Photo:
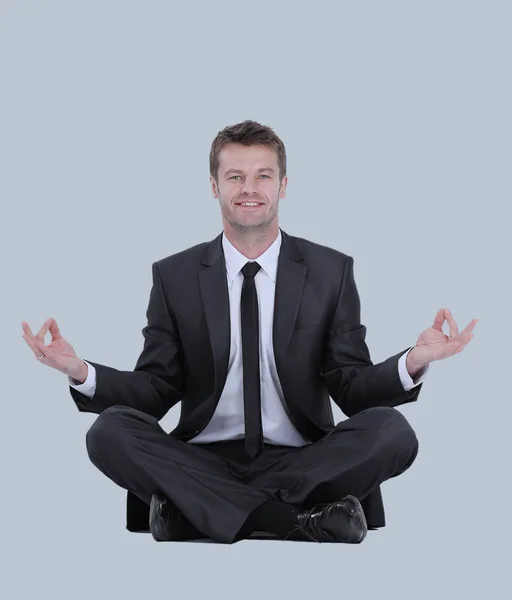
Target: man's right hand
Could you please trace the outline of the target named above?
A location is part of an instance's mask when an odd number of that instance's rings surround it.
[[[75,380],[82,383],[86,380],[88,372],[88,367],[75,353],[73,348],[61,335],[55,319],[49,318],[45,322],[41,328],[34,337],[29,326],[24,320],[22,326],[24,332],[22,336],[33,351],[36,358],[40,356],[44,353],[45,356],[38,361],[63,373]],[[45,347],[44,338],[49,329],[52,339],[50,344]]]

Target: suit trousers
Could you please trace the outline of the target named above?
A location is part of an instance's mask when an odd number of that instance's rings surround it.
[[[373,407],[340,422],[320,440],[300,447],[282,446],[265,443],[262,453],[254,459],[245,453],[243,439],[197,444],[184,442],[164,431],[155,417],[131,407],[114,405],[101,412],[86,434],[86,445],[90,459],[99,470],[122,488],[131,491],[149,505],[153,493],[158,491],[167,496],[198,533],[197,537],[212,539],[222,543],[232,543],[242,539],[241,528],[253,510],[269,499],[276,499],[306,509],[316,505],[336,501],[350,493],[361,500],[383,482],[402,473],[413,463],[418,451],[418,441],[414,431],[402,413],[392,407]]]

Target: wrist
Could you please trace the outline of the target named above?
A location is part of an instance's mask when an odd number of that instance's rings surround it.
[[[80,358],[78,363],[76,371],[69,375],[72,380],[74,385],[83,384],[86,380],[88,376],[88,367],[86,363]]]
[[[414,347],[408,354],[406,360],[406,367],[408,372],[411,377],[413,377],[428,364],[418,358],[417,353],[417,349],[418,348]]]

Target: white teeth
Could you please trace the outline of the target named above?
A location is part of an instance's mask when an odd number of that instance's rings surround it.
[[[256,206],[260,203],[241,203],[242,206]]]

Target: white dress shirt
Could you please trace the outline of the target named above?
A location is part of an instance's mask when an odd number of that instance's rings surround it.
[[[280,229],[277,238],[269,248],[256,259],[261,267],[254,279],[258,296],[260,331],[260,378],[263,435],[265,443],[291,446],[302,446],[309,443],[294,426],[288,415],[287,409],[277,372],[273,351],[272,327],[277,266],[282,237]],[[213,416],[206,428],[187,443],[205,443],[244,438],[244,422],[243,383],[241,336],[240,301],[244,277],[241,270],[249,259],[239,252],[223,234],[222,241],[225,257],[230,309],[231,331],[230,354],[226,381],[219,401]],[[408,391],[422,382],[428,370],[428,366],[423,368],[413,381],[406,368],[406,359],[410,350],[400,357],[398,364],[399,375],[404,389]],[[84,383],[75,385],[69,377],[69,385],[89,397],[94,395],[96,383],[96,374],[94,366],[84,360],[88,367],[88,376]]]

